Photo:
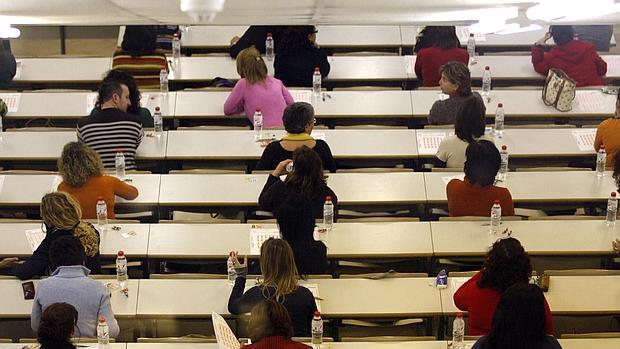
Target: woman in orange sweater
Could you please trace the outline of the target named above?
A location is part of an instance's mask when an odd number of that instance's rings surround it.
[[[619,94],[616,101],[616,107],[614,116],[605,120],[598,126],[594,143],[594,150],[598,152],[600,147],[604,146],[607,155],[606,160],[606,167],[609,168],[613,167],[615,156],[620,148],[620,94]]]
[[[81,207],[83,219],[97,219],[96,206],[99,197],[103,198],[107,206],[108,218],[112,219],[115,218],[114,210],[115,196],[118,196],[128,200],[133,200],[138,196],[138,192],[137,188],[123,182],[116,177],[104,175],[102,160],[96,152],[86,145],[78,142],[70,142],[64,146],[61,156],[58,161],[58,168],[63,181],[58,185],[58,190],[69,193],[77,199]]]

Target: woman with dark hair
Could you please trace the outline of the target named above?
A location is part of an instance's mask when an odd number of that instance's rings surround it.
[[[440,75],[439,74],[439,68],[444,64],[453,61],[461,62],[466,65],[469,59],[467,51],[462,49],[454,26],[426,26],[419,36],[414,49],[416,53],[415,71],[416,75],[422,82],[422,86],[439,86]]]
[[[12,54],[10,46],[10,41],[7,39],[0,39],[0,89],[8,89],[12,80],[16,74],[17,66],[16,60],[14,55]]]
[[[312,76],[316,67],[318,67],[323,78],[329,74],[330,66],[325,53],[320,50],[316,44],[316,35],[317,31],[315,27],[311,26],[292,26],[287,28],[283,33],[281,37],[281,42],[278,47],[274,62],[275,77],[283,82],[285,86],[312,87]]]
[[[597,153],[603,145],[607,154],[606,161],[606,167],[610,168],[610,167],[614,166],[614,159],[617,158],[616,155],[620,149],[620,92],[617,96],[616,105],[614,116],[601,122],[597,129],[594,144],[594,149]]]
[[[264,300],[257,304],[252,309],[249,324],[250,338],[253,344],[243,347],[247,349],[270,349],[274,348],[289,349],[302,349],[310,347],[302,343],[296,342],[292,340],[293,331],[290,317],[285,307],[279,303],[269,300]]]
[[[561,349],[560,345],[556,339],[550,335],[546,323],[548,308],[542,290],[538,286],[524,282],[519,282],[509,287],[502,295],[494,314],[491,329],[488,335],[481,337],[474,345],[472,349]]]
[[[71,341],[78,318],[78,312],[73,306],[67,303],[54,303],[49,306],[43,311],[37,333],[37,339],[40,345],[40,349],[74,349],[76,348]]]
[[[449,136],[442,140],[436,154],[438,167],[459,168],[463,168],[465,161],[465,154],[467,147],[472,141],[483,140],[493,141],[493,137],[485,134],[485,116],[486,108],[484,104],[480,99],[471,96],[466,98],[462,106],[456,116],[454,129],[456,134]]]
[[[121,48],[114,53],[112,61],[112,68],[126,71],[132,74],[138,86],[145,88],[150,88],[154,89],[159,88],[159,75],[161,70],[169,71],[165,53],[157,48],[157,26],[126,26]]]
[[[514,207],[511,195],[508,189],[493,185],[501,162],[500,154],[493,142],[487,140],[471,141],[465,151],[466,160],[464,166],[465,177],[463,181],[456,179],[451,180],[446,187],[449,215],[454,216],[489,216],[492,207],[496,199],[500,201],[503,216],[514,216]]]
[[[551,68],[562,70],[572,79],[577,83],[577,87],[595,86],[606,85],[605,75],[607,71],[607,64],[597,53],[593,45],[587,42],[574,39],[574,32],[572,26],[568,25],[553,25],[546,34],[533,45],[531,49],[531,60],[536,72],[546,76]],[[545,44],[552,37],[557,46],[545,53]]]
[[[316,121],[315,117],[314,110],[311,104],[303,102],[296,102],[286,107],[283,114],[283,122],[287,135],[283,137],[280,141],[271,142],[265,149],[255,169],[258,170],[274,170],[281,161],[292,158],[292,152],[304,145],[314,150],[321,157],[323,168],[332,172],[336,172],[336,165],[329,147],[325,141],[313,138],[311,134]]]
[[[334,204],[337,204],[337,196],[327,185],[326,177],[323,172],[323,167],[320,158],[317,153],[306,146],[303,146],[294,150],[292,159],[281,161],[275,169],[269,176],[259,198],[259,207],[263,210],[277,213],[282,203],[286,201],[288,197],[294,194],[298,194],[303,196],[312,203],[312,208],[315,218],[320,218],[323,214],[323,207],[326,197],[330,196]],[[287,173],[287,165],[293,163],[293,172]],[[280,176],[287,174],[286,178],[284,181],[280,180]]]
[[[474,336],[487,334],[491,328],[493,315],[503,293],[511,286],[518,283],[528,283],[532,273],[532,269],[529,257],[520,243],[517,239],[511,237],[496,241],[488,252],[482,269],[460,287],[453,295],[454,303],[459,309],[468,312],[469,316],[468,334]],[[546,332],[553,335],[553,322],[548,304],[544,300],[544,311],[546,318]]]
[[[448,95],[449,98],[444,100],[438,100],[433,104],[429,113],[428,120],[429,124],[453,124],[458,113],[464,102],[473,95],[473,97],[482,100],[481,96],[476,92],[472,92],[471,85],[471,77],[470,72],[467,66],[460,62],[448,62],[440,67],[439,72],[441,77],[439,83],[442,93]]]
[[[294,254],[297,267],[300,275],[315,274],[324,274],[327,269],[327,249],[323,242],[314,240],[314,235],[315,219],[312,208],[312,203],[304,196],[293,193],[286,198],[275,213],[282,238],[288,242],[292,249]]]
[[[129,91],[129,98],[131,103],[127,109],[127,113],[133,114],[139,116],[142,127],[153,127],[154,125],[153,117],[148,109],[141,106],[141,94],[138,88],[135,80],[131,74],[125,71],[117,69],[112,69],[107,73],[102,82],[103,83],[110,81],[115,81],[127,86]],[[93,116],[98,111],[99,111],[103,102],[98,98],[94,108],[89,115]]]

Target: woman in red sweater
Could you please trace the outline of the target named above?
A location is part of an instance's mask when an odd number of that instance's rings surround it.
[[[572,79],[576,82],[578,87],[595,86],[606,85],[605,75],[607,70],[607,64],[597,53],[593,45],[584,41],[574,40],[574,34],[572,26],[561,25],[550,27],[550,31],[542,38],[535,43],[531,50],[531,58],[535,71],[546,76],[551,68],[561,69]],[[553,48],[547,53],[544,52],[544,45],[552,36],[557,46]]]
[[[518,240],[513,237],[496,241],[488,253],[482,269],[460,287],[454,294],[454,303],[458,308],[469,313],[469,323],[468,334],[473,336],[484,335],[488,334],[491,328],[492,319],[503,292],[511,286],[517,283],[528,283],[531,276],[532,270],[529,257]],[[553,335],[553,323],[549,307],[545,299],[544,303],[546,318],[546,330],[547,334]]]
[[[468,64],[468,54],[466,50],[461,48],[460,42],[456,34],[455,26],[426,26],[418,38],[414,50],[417,55],[414,69],[417,77],[422,81],[422,86],[432,87],[439,86],[439,81],[440,77],[439,68],[447,62],[456,61]]]
[[[251,340],[254,344],[242,348],[267,349],[275,348],[286,349],[308,349],[310,347],[302,343],[296,342],[292,340],[293,330],[290,317],[285,307],[280,303],[269,300],[263,300],[252,308],[249,326]]]

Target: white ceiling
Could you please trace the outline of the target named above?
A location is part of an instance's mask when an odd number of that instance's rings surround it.
[[[533,1],[523,0],[227,0],[223,12],[217,15],[211,24],[218,25],[276,24],[421,24],[436,23],[469,24],[485,16],[483,9],[517,6],[524,9],[532,5]],[[192,20],[187,14],[180,11],[179,0],[0,0],[0,19],[13,24],[96,25],[147,24],[192,24]],[[614,24],[620,22],[620,13],[587,20],[588,23]],[[559,7],[566,0],[556,0]]]

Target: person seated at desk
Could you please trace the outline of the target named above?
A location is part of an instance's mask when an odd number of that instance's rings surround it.
[[[493,185],[501,162],[500,154],[494,143],[486,140],[480,140],[469,143],[465,152],[466,160],[464,166],[465,177],[463,181],[456,179],[451,180],[446,187],[449,216],[488,216],[496,199],[500,201],[503,216],[511,216],[515,215],[512,198],[508,189]]]
[[[454,124],[456,116],[465,101],[472,95],[482,101],[481,96],[476,92],[472,92],[471,85],[471,77],[470,72],[467,66],[460,62],[448,62],[440,67],[439,71],[441,76],[439,83],[442,93],[449,95],[448,99],[435,101],[430,110],[428,118],[429,124],[437,125],[444,124]]]
[[[119,196],[127,200],[134,200],[138,195],[138,189],[124,182],[113,176],[104,175],[104,170],[102,161],[98,154],[85,144],[76,142],[70,142],[65,145],[60,157],[56,163],[63,181],[58,185],[58,190],[69,193],[80,203],[83,219],[97,219],[96,204],[100,197],[106,202],[108,218],[114,219],[115,196]]]
[[[129,94],[130,104],[127,109],[128,114],[138,115],[143,128],[150,128],[154,127],[154,121],[149,109],[141,106],[141,94],[133,77],[131,74],[125,71],[117,69],[111,69],[103,79],[103,83],[110,81],[115,81],[127,86],[129,90]],[[100,111],[102,102],[101,100],[97,100],[95,107],[90,114],[91,116]]]
[[[316,241],[314,237],[315,219],[312,208],[312,204],[307,198],[302,195],[298,195],[293,193],[284,201],[275,214],[278,226],[283,239],[287,240],[293,251],[299,275],[316,274],[325,274],[327,267],[327,249],[325,245],[322,241]]]
[[[62,192],[53,192],[45,195],[42,199],[40,207],[40,212],[44,227],[45,237],[31,257],[21,263],[17,258],[6,258],[0,262],[0,274],[14,275],[22,280],[30,279],[36,276],[44,276],[50,273],[50,247],[55,240],[63,236],[74,236],[82,243],[86,257],[85,266],[93,273],[101,273],[99,245],[100,241],[99,232],[89,223],[81,221],[81,210],[78,202],[69,194]]]
[[[78,312],[72,305],[65,303],[54,303],[47,307],[43,313],[41,319],[37,332],[37,340],[40,345],[39,349],[77,349],[72,341],[78,321]],[[78,332],[77,337],[81,336]]]
[[[457,168],[462,169],[466,160],[465,153],[468,146],[471,142],[483,139],[490,141],[494,141],[493,137],[489,135],[485,135],[485,116],[486,108],[484,104],[480,99],[471,96],[466,98],[456,117],[454,126],[455,134],[448,136],[441,141],[436,154],[437,159],[436,164],[440,167]]]
[[[245,349],[270,349],[274,348],[285,349],[306,349],[311,347],[299,342],[292,341],[293,331],[290,317],[285,307],[277,302],[269,300],[264,300],[255,305],[252,309],[249,324],[250,338],[253,344],[242,347]]]
[[[112,60],[112,68],[126,71],[131,73],[139,87],[146,88],[158,89],[160,85],[159,79],[161,70],[169,71],[167,60],[165,53],[157,48],[157,26],[126,26],[120,50],[114,52]]]
[[[271,142],[265,149],[254,170],[274,170],[281,161],[292,158],[292,152],[304,145],[314,150],[320,156],[323,166],[323,168],[331,172],[336,172],[336,165],[329,146],[325,141],[318,139],[314,139],[311,135],[316,122],[314,110],[311,104],[303,102],[296,102],[284,109],[283,118],[284,127],[288,134],[279,141]]]
[[[229,254],[233,261],[237,277],[228,302],[228,309],[231,314],[241,314],[249,312],[259,302],[266,299],[280,303],[285,307],[292,321],[293,335],[297,337],[309,337],[312,318],[317,308],[313,295],[310,290],[298,284],[299,277],[292,250],[286,240],[269,238],[262,245],[260,251],[260,268],[262,276],[262,281],[259,285],[254,286],[244,293],[247,274],[247,256],[242,265],[239,261],[237,252],[233,251]]]
[[[279,127],[283,125],[282,116],[283,112],[286,107],[294,103],[293,98],[281,81],[268,75],[266,64],[260,54],[254,47],[250,47],[241,51],[237,57],[236,63],[237,71],[241,78],[235,85],[231,93],[224,104],[224,111],[225,115],[232,115],[244,112],[251,123],[253,123],[253,116],[257,108],[261,110],[263,118],[263,127],[268,128]]]
[[[315,218],[319,218],[323,216],[323,207],[326,197],[331,197],[333,204],[337,205],[337,197],[333,190],[327,186],[327,178],[324,174],[322,165],[319,157],[316,152],[305,146],[302,146],[294,151],[292,159],[285,160],[279,163],[275,170],[269,175],[260,195],[258,204],[260,209],[271,212],[276,213],[289,196],[296,194],[301,194],[312,203],[312,209]],[[287,173],[287,167],[291,162],[293,166],[292,172]],[[280,180],[280,176],[287,174],[285,181]]]
[[[180,41],[182,34],[181,28],[177,25],[157,25],[157,36],[156,43],[158,48],[167,52],[171,53],[172,49],[172,44],[175,34],[176,34]]]
[[[472,348],[473,349],[561,349],[559,342],[551,335],[546,334],[550,332],[546,326],[546,321],[549,309],[542,291],[539,286],[525,282],[520,282],[511,286],[503,293],[493,316],[492,325],[489,334],[479,338]]]
[[[439,69],[442,65],[452,61],[457,61],[467,65],[469,60],[468,51],[462,48],[454,26],[427,26],[420,32],[414,48],[416,54],[415,71],[416,75],[422,82],[422,86],[428,87],[439,86],[440,75],[439,74]]]
[[[613,117],[607,119],[600,123],[597,129],[594,144],[594,149],[597,153],[602,145],[604,147],[607,155],[606,158],[606,167],[611,168],[614,164],[614,160],[620,148],[620,94],[617,96],[615,113]]]
[[[14,55],[12,54],[10,46],[10,41],[5,39],[0,39],[0,90],[9,88],[11,82],[16,75],[17,67],[17,63]]]
[[[552,25],[547,33],[532,46],[531,51],[531,60],[536,72],[546,76],[551,68],[559,69],[565,72],[569,77],[575,81],[578,87],[597,86],[606,85],[605,75],[607,71],[607,64],[597,53],[593,45],[587,42],[574,39],[574,32],[572,26],[566,25]],[[544,45],[552,36],[557,46],[553,47],[549,52],[545,53]]]
[[[265,44],[268,33],[271,33],[274,40],[274,46],[276,51],[279,49],[283,32],[288,26],[266,25],[253,25],[248,27],[248,28],[241,37],[235,36],[231,39],[229,53],[232,58],[236,58],[241,51],[252,46],[253,46],[262,54],[266,54],[266,49]]]
[[[314,26],[291,26],[286,29],[282,36],[281,43],[274,60],[275,77],[279,79],[288,87],[292,86],[301,87],[312,87],[314,70],[318,67],[323,79],[330,73],[330,65],[327,59],[327,55],[319,49],[316,43],[316,35],[317,31]]]
[[[108,81],[101,85],[98,92],[98,98],[100,102],[100,110],[89,116],[79,119],[77,123],[77,135],[78,141],[87,144],[100,155],[105,168],[111,169],[115,168],[115,158],[117,153],[120,149],[125,157],[125,164],[126,170],[135,170],[136,166],[134,158],[137,149],[142,139],[143,133],[139,118],[135,115],[127,113],[128,108],[131,104],[128,86],[116,81]]]
[[[618,254],[620,254],[620,239],[616,239],[616,240],[612,242],[612,246],[614,251]]]
[[[488,334],[491,330],[492,319],[503,293],[511,286],[518,283],[528,283],[532,273],[532,269],[529,257],[521,244],[517,239],[510,237],[505,239],[500,239],[495,242],[487,254],[482,270],[478,272],[468,280],[454,293],[453,300],[457,308],[463,311],[467,311],[469,316],[468,335],[475,336]],[[548,304],[544,300],[544,312],[546,320],[546,333],[553,335],[553,324],[550,310]]]
[[[58,238],[50,246],[50,263],[54,271],[49,278],[40,281],[37,287],[32,309],[31,322],[31,328],[35,331],[39,330],[41,313],[54,303],[65,302],[75,307],[79,314],[79,318],[76,325],[80,337],[96,338],[96,329],[99,317],[103,316],[108,324],[110,337],[116,337],[119,333],[119,327],[112,310],[110,300],[110,294],[106,287],[101,282],[88,278],[90,271],[84,267],[85,256],[83,247],[78,239],[69,235]]]

